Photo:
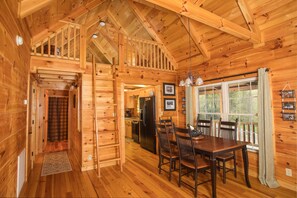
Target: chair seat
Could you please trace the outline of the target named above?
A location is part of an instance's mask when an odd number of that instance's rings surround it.
[[[198,167],[196,168],[201,169],[205,168],[210,167],[210,165],[209,161],[203,158],[197,157],[196,156],[196,160],[195,158],[197,165],[198,163]],[[187,167],[193,169],[195,169],[195,165],[192,160],[181,160],[181,164],[182,164]]]
[[[217,160],[228,160],[234,158],[234,154],[232,153],[223,153],[225,154],[221,154],[216,157]]]
[[[172,152],[172,156],[171,157],[169,152],[162,151],[161,154],[163,156],[167,158],[169,158],[178,159],[179,157],[178,153],[176,152]]]

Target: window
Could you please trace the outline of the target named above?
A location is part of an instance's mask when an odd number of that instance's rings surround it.
[[[251,78],[249,79],[234,81],[225,82],[217,84],[202,86],[196,88],[197,98],[197,111],[201,119],[210,119],[211,116],[214,121],[215,125],[215,131],[213,131],[213,135],[218,136],[218,128],[217,124],[220,118],[227,121],[235,121],[237,117],[239,121],[237,140],[249,142],[253,145],[248,148],[255,150],[259,149],[258,148],[258,108],[257,104],[258,90],[257,82],[256,78]]]

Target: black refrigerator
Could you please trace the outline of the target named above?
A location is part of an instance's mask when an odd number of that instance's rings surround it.
[[[149,97],[141,97],[139,98],[140,116],[140,143],[141,147],[154,153],[156,153],[156,143],[155,122],[155,98],[156,97],[153,96]]]

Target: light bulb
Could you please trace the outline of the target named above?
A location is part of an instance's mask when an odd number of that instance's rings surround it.
[[[185,84],[184,80],[181,80],[179,84],[179,86],[185,86]]]
[[[185,86],[188,87],[191,85],[192,85],[192,81],[190,77],[188,77],[185,81]]]
[[[196,83],[194,84],[198,85],[202,85],[203,83],[203,79],[200,77],[199,76],[196,80]]]
[[[17,35],[16,38],[16,42],[17,46],[21,46],[23,43],[23,38],[21,36]]]

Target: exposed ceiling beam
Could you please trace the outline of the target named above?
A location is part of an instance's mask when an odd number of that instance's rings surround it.
[[[107,15],[110,21],[113,23],[117,30],[118,31],[126,36],[130,35],[128,33],[118,21],[113,15],[110,11],[109,9],[107,12]]]
[[[156,32],[153,28],[153,27],[150,23],[146,18],[144,15],[138,8],[132,0],[127,0],[128,3],[131,9],[139,20],[143,26],[152,38],[159,43],[163,44],[162,49],[167,54],[170,59],[170,60],[175,67],[177,67],[177,65],[176,61],[170,52],[167,48],[165,44],[164,44],[165,42]]]
[[[85,5],[83,5],[71,11],[70,14],[69,14],[62,19],[60,20],[65,21],[70,21],[70,22],[74,21],[74,19],[81,16],[85,14],[91,10],[94,9],[106,1],[107,0],[91,0]],[[43,31],[32,37],[32,43],[35,43],[46,37],[49,33],[53,32],[62,27],[66,24],[64,23],[58,22],[56,23],[55,23],[51,26],[50,27],[43,30]]]
[[[98,41],[97,39],[92,39],[92,41],[94,44],[100,51],[109,62],[111,64],[113,63],[112,58],[109,54],[105,49],[105,48],[101,46],[101,45]]]
[[[185,1],[177,0],[179,1],[158,0],[133,0],[140,3],[144,1],[152,3],[164,8],[165,8],[174,12],[190,18],[204,24],[234,36],[254,43],[258,43],[260,42],[260,38],[254,33],[224,18],[217,15],[198,6],[197,6],[189,1]]]
[[[51,0],[20,0],[18,4],[18,15],[21,19],[39,10],[48,5],[53,1]]]
[[[207,0],[197,0],[193,3],[197,6],[200,6]]]
[[[118,45],[114,40],[110,38],[106,32],[104,31],[102,27],[97,27],[97,31],[103,36],[104,36],[104,37],[109,43],[118,54]]]
[[[242,13],[247,24],[251,31],[253,31],[262,41],[261,34],[259,27],[257,23],[254,19],[253,14],[249,6],[246,1],[247,0],[237,0],[238,5]]]
[[[95,59],[102,63],[104,62],[101,57],[99,57],[95,51],[88,45],[87,49],[89,50],[91,54],[95,56]]]
[[[194,43],[196,46],[200,51],[203,56],[208,59],[210,58],[210,54],[202,40],[202,37],[197,33],[196,29],[190,19],[186,20],[186,18],[182,16],[179,15],[181,21],[188,33],[194,42]],[[188,21],[189,20],[191,21]]]

